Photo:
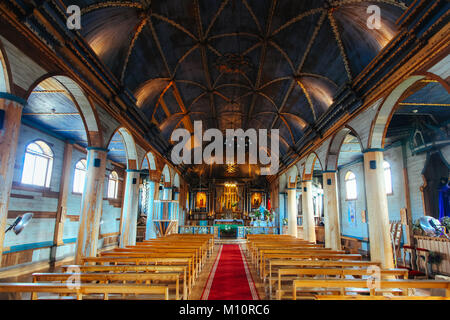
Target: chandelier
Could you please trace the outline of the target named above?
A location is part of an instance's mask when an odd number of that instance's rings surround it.
[[[234,187],[237,187],[237,184],[235,183],[229,182],[227,182],[223,185],[228,188]]]

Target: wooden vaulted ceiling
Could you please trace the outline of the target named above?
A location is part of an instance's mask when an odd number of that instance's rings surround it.
[[[77,1],[82,9],[82,34],[95,52],[122,84],[133,92],[144,115],[158,126],[168,140],[174,128],[183,127],[191,131],[195,120],[202,120],[204,129],[217,128],[223,130],[229,128],[279,128],[281,137],[280,152],[284,153],[302,137],[305,128],[314,124],[333,102],[333,96],[338,88],[355,78],[396,33],[395,22],[411,1],[379,0],[370,1],[350,0],[335,1],[327,0],[302,1],[294,0],[220,0],[148,1]],[[381,8],[382,28],[372,30],[367,27],[367,6],[375,4]]]

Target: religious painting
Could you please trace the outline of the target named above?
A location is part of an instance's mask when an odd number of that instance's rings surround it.
[[[256,209],[260,207],[262,200],[262,194],[260,193],[253,193],[251,197],[251,207],[252,209]]]
[[[196,196],[196,208],[200,209],[201,208],[206,208],[206,193],[204,192],[198,192]]]
[[[348,202],[348,224],[356,227],[357,223],[356,221],[356,217],[355,202],[351,201],[352,202]]]

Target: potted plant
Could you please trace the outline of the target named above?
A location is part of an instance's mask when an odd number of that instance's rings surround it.
[[[447,234],[450,233],[450,217],[446,216],[445,216],[440,219],[441,225],[445,227],[446,228],[446,232]]]

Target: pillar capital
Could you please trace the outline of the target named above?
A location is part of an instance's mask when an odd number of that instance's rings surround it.
[[[95,151],[108,153],[110,150],[106,148],[98,147],[87,147],[86,150],[89,151]]]
[[[362,151],[363,154],[370,153],[382,152],[386,151],[382,148],[369,148]]]
[[[126,172],[129,173],[141,173],[141,170],[133,169],[126,169]]]

